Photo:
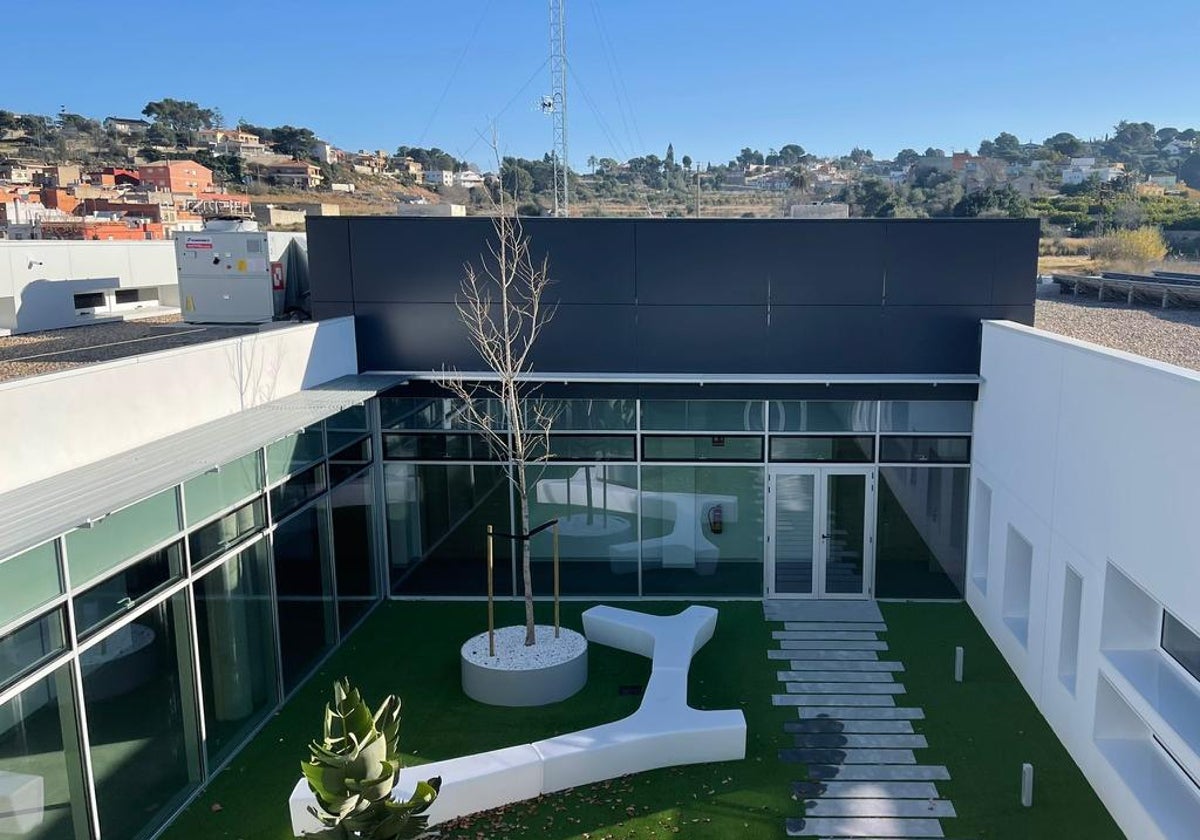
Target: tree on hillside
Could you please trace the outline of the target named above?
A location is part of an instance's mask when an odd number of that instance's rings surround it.
[[[459,171],[466,168],[465,163],[458,160],[448,153],[436,147],[428,148],[401,146],[397,150],[396,155],[401,158],[408,157],[419,163],[426,170]]]
[[[1081,157],[1086,150],[1085,144],[1074,135],[1068,132],[1060,132],[1046,139],[1043,145],[1066,157]]]
[[[264,126],[257,126],[240,119],[237,126],[238,130],[247,133],[257,136],[263,144],[270,145],[274,140],[274,135],[273,130]]]
[[[990,187],[970,193],[962,198],[953,208],[953,215],[957,217],[965,217],[996,216],[1014,218],[1021,218],[1027,216],[1029,209],[1028,201],[1009,185],[1001,187]]]
[[[1014,135],[1008,132],[1002,132],[993,140],[985,140],[981,142],[977,153],[983,157],[999,158],[1011,162],[1019,161],[1023,156],[1019,139]]]
[[[201,107],[195,102],[166,98],[159,101],[150,101],[143,110],[142,114],[177,133],[191,134],[202,128],[211,128],[215,126],[217,114],[215,110]]]
[[[744,168],[754,165],[761,165],[765,163],[764,155],[760,151],[752,149],[749,147],[744,147],[736,158],[736,163]]]
[[[534,180],[532,175],[516,158],[508,157],[502,161],[500,177],[503,189],[516,200],[530,197],[534,190]]]
[[[693,162],[691,156],[684,154],[681,160],[684,170],[690,172]]]
[[[798,144],[790,143],[783,146],[779,149],[778,154],[781,165],[791,167],[804,161],[808,156],[804,148]]]
[[[1193,189],[1200,189],[1200,154],[1193,154],[1181,163],[1178,173],[1178,177],[1189,187]]]
[[[856,146],[851,151],[849,157],[852,162],[857,165],[862,165],[873,160],[873,153],[868,149],[864,149]]]
[[[899,203],[896,193],[886,182],[876,177],[867,177],[851,183],[838,194],[839,201],[849,204],[853,215],[864,217],[892,217],[896,215]]]
[[[301,160],[310,157],[316,140],[314,132],[307,128],[285,125],[277,127],[272,130],[272,147],[280,154],[290,155],[294,160]]]
[[[895,163],[901,167],[907,167],[917,162],[921,155],[913,149],[909,148],[905,148],[898,152],[895,158]]]
[[[664,162],[664,168],[668,171],[673,170],[675,166],[675,154],[673,144],[669,142],[665,155]]]
[[[931,147],[927,147],[923,156],[928,157],[946,157],[945,151],[939,148]]]
[[[803,193],[808,191],[811,186],[811,179],[809,173],[801,166],[796,166],[789,170],[787,177],[788,183],[790,187]]]

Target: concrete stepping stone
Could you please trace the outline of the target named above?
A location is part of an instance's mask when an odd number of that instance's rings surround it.
[[[925,716],[922,708],[910,707],[880,708],[869,708],[845,706],[841,707],[826,707],[804,708],[798,709],[801,720],[812,719],[843,720],[923,720]],[[795,705],[790,703],[778,703],[775,705]],[[782,695],[786,697],[795,695]]]
[[[811,719],[784,723],[785,732],[792,734],[860,733],[865,734],[914,734],[912,724],[906,720],[853,720]]]
[[[845,601],[835,600],[829,601],[763,600],[764,615],[769,620],[837,622],[864,622],[883,623],[882,615],[876,602],[872,601]]]
[[[789,818],[786,822],[786,835],[796,837],[843,838],[920,838],[944,838],[939,820],[935,819],[912,819],[869,817],[807,817],[803,818]]]
[[[809,817],[890,817],[913,818],[952,818],[956,816],[952,803],[946,800],[928,799],[896,799],[880,798],[872,799],[832,798],[826,799],[822,798],[805,803],[805,814]]]
[[[946,767],[938,765],[853,765],[811,764],[806,768],[809,780],[836,781],[870,781],[877,782],[900,781],[948,781],[951,777]]]
[[[940,799],[935,783],[924,781],[805,781],[793,783],[793,797],[799,799],[840,798]]]
[[[842,694],[775,694],[773,698],[773,704],[777,706],[786,706],[793,705],[809,707],[823,706],[830,707],[849,707],[862,706],[866,707],[889,706],[894,706],[895,702],[892,695]]]
[[[803,659],[807,661],[878,661],[878,653],[872,650],[850,650],[810,649],[799,653],[794,649],[768,650],[768,659]]]
[[[809,748],[785,748],[778,751],[780,760],[789,763],[822,764],[835,765],[842,764],[851,765],[855,764],[872,765],[910,765],[916,763],[915,755],[911,749],[887,749],[865,748],[861,749]]]
[[[796,622],[790,621],[784,623],[784,631],[857,631],[886,632],[887,628],[885,623],[867,622]]]
[[[820,671],[791,670],[777,672],[777,678],[781,681],[802,681],[860,683],[894,683],[894,675],[890,672],[877,672],[824,670]]]
[[[778,653],[788,654],[788,657],[768,657],[772,658],[790,658],[790,663],[788,667],[797,671],[877,672],[898,673],[904,671],[904,666],[898,662],[875,660],[829,660],[825,659],[817,660],[789,657],[802,657],[808,655],[802,652],[788,651],[772,651]]]
[[[929,747],[924,735],[916,734],[839,733],[801,733],[794,736],[796,746],[804,748],[906,748],[911,749]]]
[[[853,651],[884,651],[888,650],[887,642],[868,640],[826,640],[786,639],[779,640],[780,648],[786,650]]]
[[[790,693],[846,693],[869,694],[890,694],[894,695],[907,693],[902,683],[865,683],[843,682],[785,682],[786,690]]]
[[[804,631],[785,630],[781,631],[772,631],[772,640],[858,640],[862,641],[877,640],[877,634],[873,632],[853,631]]]

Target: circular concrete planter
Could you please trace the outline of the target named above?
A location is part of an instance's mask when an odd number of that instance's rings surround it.
[[[511,707],[545,705],[563,700],[575,694],[585,685],[587,677],[587,641],[580,633],[561,627],[559,638],[555,640],[553,627],[538,625],[535,629],[536,645],[529,647],[524,646],[525,626],[499,627],[495,632],[495,657],[489,657],[487,632],[470,638],[461,648],[461,669],[463,690],[471,698],[486,704]]]

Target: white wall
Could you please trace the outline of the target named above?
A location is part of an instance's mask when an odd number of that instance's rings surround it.
[[[0,306],[0,328],[21,332],[67,326],[77,322],[72,297],[74,293],[115,286],[122,288],[154,287],[161,289],[160,300],[178,302],[174,243],[170,241],[64,241],[32,240],[16,242],[0,242],[0,300],[11,299],[7,306]]]
[[[357,373],[354,322],[350,317],[269,329],[251,335],[136,356],[0,384],[0,493],[316,385],[346,374]]]
[[[1150,737],[1157,734],[1196,778],[1200,778],[1200,686],[1158,649],[1158,625],[1163,608],[1200,633],[1200,446],[1196,435],[1200,409],[1200,374],[1007,322],[984,322],[980,394],[975,416],[967,600],[1030,694],[1129,838],[1193,837],[1200,820],[1200,794]],[[1023,587],[1006,578],[1010,527],[1033,545],[1026,645],[1020,644],[1005,593],[1021,595]],[[1063,631],[1064,594],[1067,565],[1082,578],[1077,666],[1073,693],[1060,672]],[[980,481],[992,491],[988,534],[977,533]]]

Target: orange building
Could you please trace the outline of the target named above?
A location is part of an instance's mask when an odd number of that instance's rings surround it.
[[[144,240],[165,239],[165,231],[162,223],[139,220],[116,221],[84,219],[65,221],[44,221],[39,224],[41,238],[51,240],[127,240],[131,241]]]
[[[212,191],[213,183],[211,170],[192,160],[162,161],[140,166],[138,172],[142,186],[154,187],[164,190],[168,190],[175,194],[186,194],[196,196],[203,193]]]

